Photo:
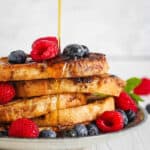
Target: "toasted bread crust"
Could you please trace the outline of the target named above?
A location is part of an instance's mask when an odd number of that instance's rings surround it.
[[[24,64],[9,64],[7,58],[1,58],[0,61],[0,81],[7,81],[26,80],[42,79],[53,78],[61,78],[80,77],[98,75],[102,74],[107,73],[108,69],[108,66],[105,55],[96,53],[92,53],[87,57],[75,60],[63,58],[65,57],[61,55],[55,58],[45,62],[41,63],[32,62]]]
[[[46,114],[44,118],[41,118],[33,119],[37,124],[40,127],[45,126],[67,126],[76,124],[84,122],[92,121],[96,119],[98,115],[102,114],[105,111],[110,111],[115,109],[114,102],[114,98],[110,97],[103,100],[98,101],[90,104],[73,108],[64,109],[51,112],[51,113]]]
[[[84,95],[80,94],[63,94],[59,95],[52,95],[39,97],[28,99],[21,100],[17,100],[13,102],[11,102],[5,105],[1,105],[0,108],[0,122],[3,123],[7,123],[15,120],[21,118],[32,118],[39,117],[39,116],[47,114],[49,112],[54,111],[57,109],[61,109],[73,107],[82,105],[86,104],[86,98]],[[56,100],[59,100],[59,105],[57,105],[58,101]]]
[[[118,96],[124,87],[125,85],[125,81],[124,81],[119,78],[118,77],[106,74],[104,75],[98,76],[94,76],[81,78],[59,79],[49,79],[41,80],[23,81],[19,81],[14,83],[14,84],[16,88],[17,97],[29,97],[47,95],[51,94],[68,93],[96,93],[103,94],[107,95]]]

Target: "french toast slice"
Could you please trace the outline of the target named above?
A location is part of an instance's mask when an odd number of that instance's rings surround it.
[[[106,75],[97,76],[93,76],[81,78],[57,79],[48,79],[38,80],[24,81],[20,81],[14,82],[15,87],[16,91],[16,96],[19,97],[29,97],[47,95],[51,94],[68,93],[96,93],[103,94],[107,95],[118,96],[124,87],[125,85],[125,81],[121,80],[120,78],[113,75],[104,74]]]
[[[112,97],[108,97],[108,98],[91,103],[86,105],[73,108],[71,108],[59,110],[54,111],[49,113],[44,116],[39,118],[33,119],[37,124],[40,127],[45,126],[68,126],[84,122],[88,122],[92,121],[96,119],[98,115],[102,114],[105,111],[110,111],[115,109],[114,100],[114,98]]]
[[[106,60],[106,58],[104,54],[96,53],[91,53],[86,57],[78,59],[69,59],[62,55],[60,55],[54,58],[44,62],[39,63],[26,60],[28,61],[25,64],[11,64],[8,62],[8,58],[5,57],[0,59],[0,81],[7,81],[26,80],[42,79],[53,78],[62,78],[79,77],[90,76],[103,74],[108,72],[108,64]]]
[[[42,115],[44,115],[52,111],[54,111],[58,109],[62,109],[79,106],[83,105],[87,103],[86,96],[82,94],[61,94],[59,95],[52,95],[37,97],[29,99],[26,99],[22,100],[22,99],[14,101],[4,105],[0,105],[0,122],[3,123],[8,123],[20,118],[33,118],[38,117]],[[59,106],[58,104],[59,102]]]

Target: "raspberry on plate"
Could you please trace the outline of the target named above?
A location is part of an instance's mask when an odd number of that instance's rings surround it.
[[[37,138],[39,135],[39,131],[38,127],[32,120],[24,118],[20,119],[18,119],[11,124],[9,129],[8,132],[9,137],[13,137],[28,138]]]
[[[45,60],[47,60],[53,58],[59,53],[58,42],[56,38],[52,38],[52,40],[50,36],[48,39],[48,37],[46,38],[41,38],[35,41],[32,45],[32,47],[31,56],[33,60],[39,62]]]
[[[134,93],[140,95],[149,95],[150,93],[150,79],[146,78],[143,78],[140,84],[134,89]]]
[[[5,104],[9,102],[15,97],[16,93],[14,88],[11,84],[7,83],[0,83],[0,104]]]
[[[118,97],[115,99],[116,107],[125,111],[127,110],[131,110],[135,112],[137,112],[138,108],[135,101],[125,92],[121,92],[119,96],[120,97]]]
[[[121,113],[120,113],[117,111],[105,111],[104,113],[97,118],[96,123],[98,127],[100,130],[101,131],[105,133],[110,132],[118,131],[122,129],[124,126],[124,121],[122,116]]]

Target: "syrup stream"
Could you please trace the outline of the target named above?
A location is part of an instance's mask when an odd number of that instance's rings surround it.
[[[62,4],[62,0],[58,0],[58,29],[57,33],[58,41],[58,46],[61,53],[61,18]],[[59,116],[60,102],[61,98],[60,100],[60,94],[58,94],[60,90],[60,82],[61,84],[60,80],[56,79],[57,87],[57,102],[56,106],[57,112],[57,119],[58,127],[57,125],[58,129],[60,128],[59,121]],[[62,77],[64,73],[66,68],[66,64],[65,63],[62,71]]]
[[[58,42],[59,50],[61,50],[61,23],[62,9],[62,0],[58,0],[58,27],[57,32]]]

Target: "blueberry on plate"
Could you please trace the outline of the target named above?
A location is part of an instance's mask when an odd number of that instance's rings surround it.
[[[98,135],[100,133],[98,127],[93,123],[89,124],[87,126],[88,131],[88,135],[91,136]]]
[[[8,136],[8,131],[6,130],[2,131],[0,131],[0,137],[4,137]]]
[[[89,52],[89,50],[86,46],[77,44],[71,44],[67,46],[66,46],[63,51],[63,55],[70,58],[81,58],[87,56]]]
[[[20,50],[15,50],[17,51],[13,51],[9,54],[8,59],[9,63],[16,64],[20,64],[25,63],[27,56],[24,51]]]
[[[147,104],[145,109],[146,109],[149,114],[150,114],[150,104]]]
[[[126,126],[128,123],[128,118],[126,113],[124,113],[126,112],[120,109],[117,109],[118,112],[120,112],[123,118],[124,122],[124,126]]]
[[[77,131],[77,135],[80,137],[88,136],[88,131],[85,125],[81,124],[79,124],[75,126],[75,130]]]
[[[66,131],[64,131],[63,136],[66,137],[77,137],[77,132],[74,128]]]
[[[57,135],[55,131],[49,130],[43,130],[42,132],[41,130],[39,137],[44,138],[56,138]]]
[[[136,113],[135,112],[131,110],[129,110],[125,111],[125,112],[128,118],[128,122],[130,122],[134,121],[134,120],[136,117]]]

